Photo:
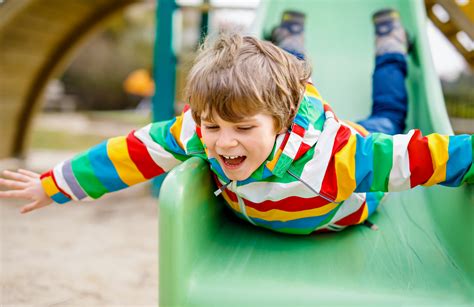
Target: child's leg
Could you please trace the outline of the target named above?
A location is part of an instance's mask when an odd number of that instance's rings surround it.
[[[402,133],[405,128],[405,120],[407,113],[407,94],[405,84],[405,79],[407,71],[406,58],[408,44],[405,31],[401,25],[398,13],[392,9],[376,12],[373,17],[376,34],[376,60],[372,83],[373,88],[372,99],[373,103],[372,112],[369,118],[359,122],[363,126],[370,132],[380,132],[388,134]],[[284,11],[280,25],[272,30],[271,41],[281,48],[302,60],[305,60],[304,35],[304,25],[305,17],[304,13],[293,11]]]
[[[388,53],[376,57],[376,64],[373,76],[372,83],[373,88],[372,97],[373,102],[371,115],[366,119],[358,122],[370,132],[380,132],[388,134],[395,134],[402,133],[405,128],[405,121],[407,113],[407,93],[405,85],[405,79],[407,70],[406,65],[406,60],[404,55],[397,53]]]
[[[376,33],[376,60],[372,83],[373,88],[372,99],[373,101],[372,112],[368,119],[358,122],[370,132],[380,132],[388,134],[395,134],[402,133],[405,128],[405,121],[407,113],[407,93],[405,83],[405,79],[407,72],[406,55],[408,47],[407,37],[405,31],[401,25],[398,13],[392,10],[383,10],[374,14],[374,22]]]

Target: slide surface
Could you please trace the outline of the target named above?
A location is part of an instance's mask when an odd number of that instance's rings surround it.
[[[224,207],[223,200],[213,195],[214,188],[206,164],[198,159],[191,159],[170,173],[163,185],[160,198],[160,305],[249,306],[286,305],[290,306],[315,305],[381,304],[437,305],[474,304],[474,190],[472,186],[453,189],[443,187],[419,188],[406,192],[390,194],[370,220],[380,228],[375,232],[364,226],[351,227],[339,233],[317,234],[306,236],[294,236],[278,234],[249,225],[233,217]],[[425,135],[432,132],[452,134],[439,83],[433,68],[426,35],[426,18],[422,1],[352,0],[282,1],[267,1],[262,4],[256,26],[260,33],[270,30],[279,20],[282,10],[291,8],[304,11],[307,15],[306,38],[309,56],[314,68],[314,81],[323,96],[332,106],[340,118],[355,120],[363,118],[369,114],[374,49],[371,16],[374,11],[387,6],[399,9],[404,23],[415,40],[415,50],[409,61],[409,77],[407,81],[410,98],[409,128],[419,127]]]

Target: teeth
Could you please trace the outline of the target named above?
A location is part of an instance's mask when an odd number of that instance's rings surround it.
[[[238,158],[243,156],[229,156],[223,155],[224,158],[229,159],[235,159]]]

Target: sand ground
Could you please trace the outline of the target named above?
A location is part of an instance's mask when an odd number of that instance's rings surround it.
[[[150,183],[145,183],[122,191],[108,195],[94,202],[54,205],[23,215],[18,212],[24,202],[4,200],[0,200],[0,306],[158,306],[158,217],[157,200],[150,196]],[[134,128],[129,125],[92,122],[86,121],[82,115],[47,115],[39,116],[39,125],[60,129],[67,122],[72,125],[79,125],[78,132],[101,132],[104,138],[113,135],[123,134]],[[68,158],[75,153],[68,151],[31,150],[26,161],[0,160],[0,169],[14,169],[20,166],[40,172],[47,170],[58,162]]]
[[[142,185],[110,195],[94,203],[49,206],[49,207],[24,215],[19,214],[20,202],[0,200],[1,228],[1,306],[158,306],[158,234],[157,201],[148,195],[148,185]]]

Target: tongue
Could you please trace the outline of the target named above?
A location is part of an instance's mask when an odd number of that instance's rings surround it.
[[[239,158],[229,159],[225,159],[225,163],[231,165],[237,165],[241,163],[245,160],[245,157],[237,157]]]

